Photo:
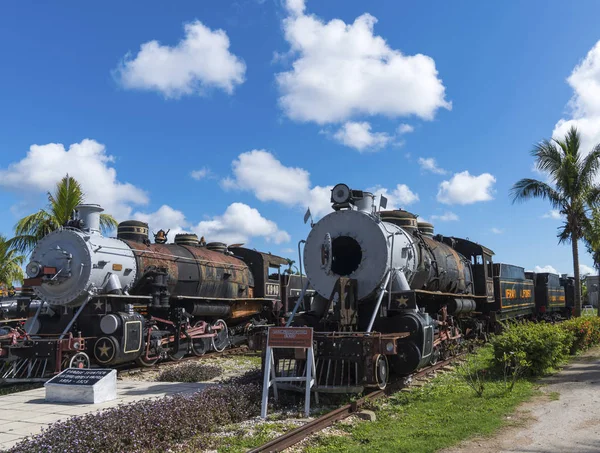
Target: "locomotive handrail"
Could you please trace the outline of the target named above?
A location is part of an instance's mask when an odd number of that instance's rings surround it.
[[[380,292],[368,326],[366,332],[369,333],[371,332],[376,317],[378,312],[384,295],[387,291],[385,289],[389,282],[390,282],[392,273],[396,271],[393,269],[391,269],[387,272],[385,280],[383,284],[380,288]]]
[[[73,317],[65,328],[62,333],[59,337],[59,340],[62,340],[66,334],[70,330],[72,326],[88,303],[92,298],[88,297],[82,304],[78,309],[74,316]]]
[[[303,287],[299,297],[287,322],[286,323],[286,327],[289,327],[298,309],[304,298],[304,296],[308,287],[309,283],[308,277]]]
[[[306,244],[306,240],[300,240],[298,243],[298,254],[299,262],[300,268],[299,266],[300,278],[300,282],[302,286],[303,284],[303,274],[302,255],[300,250],[300,246],[302,243]],[[308,280],[308,275],[307,278]]]

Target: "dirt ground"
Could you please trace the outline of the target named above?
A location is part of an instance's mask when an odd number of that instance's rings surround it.
[[[508,419],[509,425],[493,437],[471,440],[451,449],[445,449],[441,453],[502,453],[506,452],[567,453],[583,453],[600,452],[600,348],[597,348],[576,359],[561,372],[541,381],[546,384],[541,389],[543,396],[521,406],[516,413]]]

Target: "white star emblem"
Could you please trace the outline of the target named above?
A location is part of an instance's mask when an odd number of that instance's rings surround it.
[[[97,310],[101,310],[103,306],[103,305],[102,301],[98,300],[94,305],[95,305],[95,309]]]
[[[406,297],[403,296],[398,299],[398,303],[400,306],[404,306],[408,304],[407,303],[409,299]]]
[[[24,302],[20,305],[19,310],[22,312],[26,312],[27,310],[27,304]]]

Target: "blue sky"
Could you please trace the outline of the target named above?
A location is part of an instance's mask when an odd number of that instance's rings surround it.
[[[210,240],[240,242],[288,256],[309,230],[301,221],[307,205],[319,216],[327,212],[329,187],[339,182],[387,194],[394,206],[406,208],[433,222],[438,233],[471,238],[495,250],[496,259],[529,268],[551,266],[560,272],[572,272],[570,245],[557,246],[556,231],[561,219],[552,218],[549,206],[540,200],[513,206],[509,197],[510,186],[521,177],[543,177],[533,172],[530,150],[537,141],[563,132],[573,122],[581,128],[586,148],[600,141],[600,34],[596,22],[600,3],[583,0],[568,8],[556,1],[502,2],[365,2],[351,1],[207,0],[170,2],[112,2],[53,5],[36,2],[5,2],[0,5],[0,46],[3,69],[0,73],[0,204],[0,232],[9,236],[18,218],[44,206],[44,194],[67,171],[81,181],[90,201],[100,203],[120,220],[135,218],[149,221],[154,230],[194,231]],[[582,252],[581,264],[592,266],[590,257]]]

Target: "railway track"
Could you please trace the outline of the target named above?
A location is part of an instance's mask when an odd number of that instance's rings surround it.
[[[300,442],[309,436],[330,426],[334,423],[344,419],[352,415],[368,402],[373,401],[401,390],[409,386],[411,380],[426,376],[431,373],[447,366],[463,357],[466,354],[460,354],[449,359],[439,362],[434,365],[424,368],[410,376],[408,379],[401,379],[389,384],[384,390],[380,390],[370,393],[356,401],[338,408],[297,428],[282,435],[261,446],[251,450],[247,453],[276,452],[280,452]]]

